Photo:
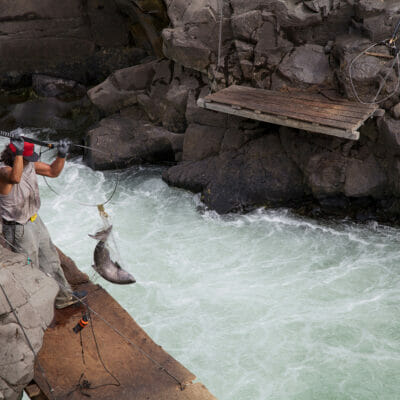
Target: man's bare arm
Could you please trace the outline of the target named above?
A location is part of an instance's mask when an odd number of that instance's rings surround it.
[[[53,162],[52,164],[48,164],[40,161],[36,162],[35,163],[35,170],[38,175],[54,178],[59,176],[65,164],[65,158],[57,157]]]
[[[6,167],[0,168],[0,194],[4,195],[8,195],[11,191],[14,184],[18,184],[20,182],[22,175],[24,166],[23,163],[23,159],[22,155],[17,155],[14,160],[13,167]]]

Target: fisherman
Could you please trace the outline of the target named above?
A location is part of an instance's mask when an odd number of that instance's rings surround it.
[[[58,177],[64,167],[66,156],[69,150],[69,143],[65,140],[60,140],[57,146],[58,154],[57,158],[50,164],[39,161],[39,156],[34,150],[34,145],[25,141],[20,135],[16,134],[9,145],[2,152],[0,158],[0,217],[2,218],[3,234],[6,240],[15,252],[25,254],[33,267],[38,268],[55,279],[59,286],[59,290],[55,303],[56,309],[62,309],[78,302],[86,296],[86,292],[73,292],[64,275],[56,248],[52,242],[45,226],[37,213],[40,207],[40,200],[38,184],[36,174],[53,178]]]

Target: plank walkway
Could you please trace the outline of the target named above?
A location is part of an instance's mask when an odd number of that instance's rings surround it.
[[[281,92],[234,85],[198,100],[198,106],[208,109],[271,123],[354,140],[359,140],[359,129],[367,119],[374,115],[379,106],[375,105],[366,105],[338,98],[331,99],[321,94],[302,91]]]
[[[78,288],[88,290],[88,305],[97,312],[115,328],[132,341],[134,345],[123,339],[100,318],[92,313],[92,324],[102,360],[107,368],[120,382],[119,386],[106,385],[117,381],[106,371],[101,362],[90,325],[82,329],[82,347],[79,334],[74,334],[73,328],[81,318],[84,307],[78,304],[63,310],[56,310],[53,323],[45,333],[43,345],[38,357],[40,364],[44,370],[48,381],[55,391],[51,394],[37,362],[34,380],[26,390],[32,399],[41,400],[74,400],[92,398],[98,400],[216,400],[201,383],[193,383],[195,376],[167,353],[149,337],[123,308],[101,287],[90,282],[82,285]],[[92,389],[75,390],[82,374],[81,384],[86,379]],[[183,391],[171,374],[183,384]],[[155,364],[149,357],[156,360]]]

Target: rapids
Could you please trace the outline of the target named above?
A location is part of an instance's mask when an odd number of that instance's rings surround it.
[[[348,222],[326,222],[296,217],[285,209],[272,211],[257,210],[249,214],[220,216],[203,208],[197,195],[169,187],[161,180],[161,169],[153,167],[135,167],[119,173],[121,179],[117,192],[106,208],[113,221],[115,237],[125,268],[135,276],[137,283],[131,286],[118,286],[96,278],[130,313],[155,341],[196,375],[219,400],[348,400],[393,400],[399,398],[400,344],[400,260],[399,230],[374,223],[359,225]],[[42,203],[41,216],[47,225],[56,244],[77,263],[81,269],[93,276],[91,265],[95,241],[87,236],[102,226],[96,207],[77,205],[76,200],[96,204],[104,201],[113,188],[116,173],[93,172],[77,159],[68,163],[61,176],[49,182],[62,196],[54,194],[40,177]]]

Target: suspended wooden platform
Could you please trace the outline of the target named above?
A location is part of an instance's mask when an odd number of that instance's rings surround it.
[[[73,328],[81,318],[85,307],[77,305],[61,310],[56,310],[53,325],[45,332],[43,345],[38,357],[41,366],[45,372],[44,376],[37,362],[34,380],[25,390],[29,397],[36,400],[74,400],[90,398],[100,400],[216,400],[201,383],[193,383],[195,376],[167,353],[148,336],[123,308],[102,288],[89,282],[78,288],[88,290],[88,305],[102,316],[91,313],[91,321],[81,332],[81,336],[73,332]],[[131,344],[114,331],[112,326],[132,342]],[[51,394],[46,379],[54,390]]]
[[[198,100],[198,106],[212,110],[279,125],[355,140],[359,140],[359,129],[367,119],[374,115],[378,108],[378,105],[366,105],[338,98],[331,99],[319,93],[312,93],[303,91],[281,92],[234,85]]]

